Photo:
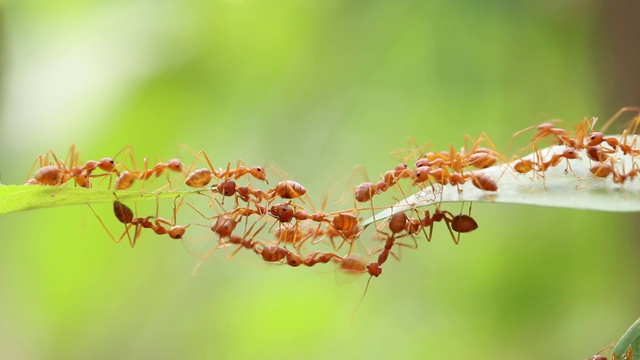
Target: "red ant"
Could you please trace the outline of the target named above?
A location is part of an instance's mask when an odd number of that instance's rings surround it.
[[[471,212],[471,205],[469,208],[469,215],[460,214],[454,216],[451,212],[442,210],[438,207],[436,207],[434,215],[431,217],[429,210],[425,211],[424,216],[421,220],[421,222],[423,233],[428,226],[429,228],[429,234],[424,233],[428,241],[432,240],[433,224],[436,222],[444,221],[456,246],[459,242],[460,238],[460,233],[465,233],[470,232],[478,228],[477,222],[470,216]],[[457,236],[453,235],[455,230],[458,234]]]
[[[148,169],[148,159],[144,157],[144,168],[146,169],[141,172],[138,179],[145,181],[155,175],[155,177],[160,177],[167,169],[172,171],[181,173],[185,172],[184,167],[180,159],[175,158],[171,159],[167,162],[159,162],[154,165],[152,169]],[[169,185],[171,188],[171,182],[169,181]],[[169,176],[167,179],[169,180]]]
[[[182,239],[183,236],[190,224],[185,226],[175,224],[176,214],[179,207],[176,203],[178,196],[174,201],[174,207],[173,222],[157,216],[158,212],[158,203],[156,203],[156,216],[139,217],[135,217],[133,211],[123,203],[118,200],[114,200],[113,207],[114,215],[119,221],[125,225],[125,232],[116,240],[103,222],[94,210],[90,207],[104,228],[115,243],[119,243],[123,239],[126,234],[129,239],[129,242],[132,248],[135,247],[136,242],[140,235],[143,228],[151,228],[157,235],[162,235],[166,234],[173,239]],[[131,226],[135,227],[134,235],[133,239],[129,234],[129,230]],[[168,229],[163,226],[170,226]]]
[[[593,356],[586,359],[584,360],[607,360],[608,358],[600,353],[602,352],[609,348],[613,346],[614,345],[611,345],[599,351]],[[632,346],[630,345],[622,356],[622,360],[633,360],[633,355]],[[617,360],[619,359],[618,355],[614,352],[612,352],[611,356],[611,360]]]
[[[632,165],[632,169],[627,173],[625,170],[624,162],[622,165],[622,171],[620,172],[616,171],[612,166],[613,182],[616,184],[624,184],[628,180],[632,181],[640,175],[640,167],[634,162]],[[602,170],[594,172],[591,172],[597,177],[596,173],[600,173]],[[614,163],[614,158],[611,158],[611,162]],[[607,168],[603,171],[606,172]],[[601,177],[607,177],[605,176],[600,176]]]
[[[212,192],[221,194],[223,197],[223,204],[224,202],[224,198],[227,197],[235,196],[234,201],[236,208],[238,205],[238,198],[246,202],[249,202],[252,195],[254,198],[254,202],[258,203],[264,200],[270,200],[271,196],[267,193],[262,190],[258,189],[254,189],[249,186],[238,186],[234,180],[228,179],[211,187]]]
[[[547,161],[541,163],[540,169],[543,173],[550,167],[554,167],[558,165],[562,160],[562,159],[566,159],[567,166],[565,169],[565,173],[568,169],[572,171],[569,160],[572,159],[582,159],[578,153],[575,148],[567,148],[560,154],[555,154]]]
[[[637,156],[640,155],[640,150],[634,148],[637,142],[637,138],[635,137],[631,144],[626,144],[627,134],[627,130],[624,130],[621,137],[622,141],[619,140],[615,137],[607,137],[601,132],[595,132],[591,133],[587,146],[597,146],[604,142],[608,144],[614,151],[618,149],[625,155]]]
[[[256,179],[268,183],[266,172],[264,167],[258,166],[254,166],[247,168],[242,160],[238,160],[237,164],[235,169],[230,170],[230,163],[228,163],[226,171],[219,170],[218,177],[227,179],[231,178],[238,179],[244,175],[249,174]]]
[[[59,160],[53,151],[49,150],[44,156],[39,155],[34,162],[30,171],[32,172],[39,160],[41,168],[37,170],[33,178],[28,178],[25,184],[34,184],[54,186],[63,184],[73,178],[78,186],[89,188],[90,186],[89,178],[107,176],[111,173],[117,173],[115,162],[113,158],[103,158],[98,161],[89,160],[83,166],[74,166],[79,157],[74,145],[71,145],[65,161],[68,158],[71,169],[67,168],[65,162]],[[102,169],[107,174],[93,175],[91,173],[98,168]],[[55,164],[46,165],[50,154],[53,158]]]
[[[536,144],[541,140],[546,137],[556,137],[559,144],[566,144],[571,136],[567,130],[557,127],[551,122],[546,122],[536,126],[531,126],[517,132],[512,136],[512,143],[513,139],[522,133],[536,127],[537,131],[530,145],[536,150]]]
[[[457,187],[460,192],[459,185],[464,184],[467,180],[471,179],[473,185],[477,188],[484,191],[497,191],[498,187],[496,181],[490,176],[481,171],[472,171],[464,173],[460,172],[455,172],[451,174],[444,168],[421,167],[416,169],[414,176],[414,185],[428,181],[432,181],[442,186],[450,184]]]

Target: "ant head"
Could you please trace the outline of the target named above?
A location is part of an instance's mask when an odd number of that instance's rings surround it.
[[[563,156],[568,159],[581,159],[581,158],[578,153],[574,148],[568,148],[563,151]]]
[[[587,146],[593,146],[598,145],[603,141],[604,135],[602,132],[594,132],[590,134],[588,144],[587,142]]]
[[[431,171],[430,167],[426,166],[422,166],[417,168],[414,173],[413,180],[417,183],[419,183],[427,181],[430,173]]]
[[[289,252],[288,252],[286,256],[288,266],[296,267],[302,264],[303,262],[303,260],[301,256],[295,253]]]
[[[114,159],[110,158],[103,158],[99,160],[99,162],[98,167],[102,170],[106,172],[112,172],[114,171],[116,166],[115,163]]]
[[[170,228],[168,233],[171,238],[174,239],[182,239],[183,235],[185,234],[186,230],[190,225],[191,224],[184,226],[177,225]]]
[[[268,184],[268,182],[266,172],[264,168],[260,166],[254,166],[250,168],[250,174],[255,178],[259,180],[264,181]]]
[[[368,273],[372,276],[378,277],[382,273],[382,269],[379,265],[378,263],[371,263],[367,265],[367,269]]]
[[[396,165],[394,169],[396,171],[403,171],[407,169],[408,169],[408,165],[406,163],[402,163],[397,165]]]
[[[277,219],[281,222],[289,222],[293,218],[294,212],[293,207],[289,206],[289,202],[284,203],[273,205],[269,210],[269,214],[273,217]]]
[[[414,166],[416,168],[427,166],[429,166],[431,161],[430,160],[425,158],[420,158],[422,159],[418,159],[415,163]]]
[[[183,170],[183,165],[180,159],[174,158],[176,159],[170,159],[167,164],[169,164],[167,166],[170,170],[178,172],[182,172]]]

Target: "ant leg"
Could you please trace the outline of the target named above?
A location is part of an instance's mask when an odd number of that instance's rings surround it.
[[[109,230],[100,217],[95,211],[91,205],[92,204],[87,204],[100,223],[103,228],[108,234],[115,243],[119,243],[120,240],[116,240],[112,233]]]
[[[615,120],[619,118],[623,113],[628,112],[639,112],[640,114],[640,107],[623,107],[614,114],[613,117],[608,120],[607,121],[602,127],[600,131],[605,132],[607,128],[615,122]],[[634,126],[634,130],[637,130],[637,126]]]

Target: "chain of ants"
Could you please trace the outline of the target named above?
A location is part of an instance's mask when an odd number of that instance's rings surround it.
[[[532,174],[533,179],[544,176],[548,169],[566,162],[565,172],[571,170],[570,161],[583,158],[579,154],[585,154],[592,163],[590,171],[594,177],[605,179],[609,177],[618,185],[634,180],[640,173],[635,157],[639,155],[636,136],[627,144],[627,135],[636,133],[640,120],[640,108],[628,107],[622,109],[609,120],[599,132],[593,130],[596,120],[583,119],[573,133],[550,122],[526,128],[514,134],[512,139],[529,130],[537,129],[532,141],[527,147],[535,155],[527,160],[516,156],[508,160],[497,150],[485,132],[476,139],[465,136],[474,143],[469,150],[456,151],[452,144],[447,151],[420,153],[412,168],[403,162],[383,173],[377,182],[366,181],[356,186],[353,192],[354,207],[348,210],[325,213],[314,208],[304,185],[292,180],[282,180],[267,191],[251,185],[251,179],[269,184],[265,168],[258,166],[248,167],[240,160],[234,169],[229,162],[225,168],[216,169],[204,151],[197,152],[191,165],[187,166],[177,159],[156,163],[152,168],[145,157],[143,171],[138,167],[130,147],[125,147],[115,157],[81,162],[77,150],[72,145],[64,160],[59,160],[52,150],[34,160],[30,174],[39,165],[32,178],[28,176],[26,184],[59,186],[73,181],[77,187],[91,188],[93,179],[109,180],[108,188],[114,190],[113,214],[125,229],[120,236],[114,236],[95,211],[91,209],[111,238],[117,243],[127,237],[132,248],[146,228],[158,235],[166,235],[173,239],[182,239],[190,225],[176,224],[178,211],[186,204],[209,223],[196,225],[208,227],[217,237],[217,245],[202,257],[195,271],[218,249],[236,247],[229,259],[243,249],[249,250],[267,262],[285,264],[292,267],[336,263],[343,272],[368,273],[372,277],[378,277],[390,255],[398,259],[400,247],[417,248],[416,236],[422,235],[431,242],[434,224],[443,222],[455,244],[459,244],[460,234],[476,230],[478,226],[469,209],[468,214],[454,214],[437,204],[433,212],[414,209],[394,214],[377,225],[374,238],[381,244],[374,251],[357,242],[364,230],[360,223],[360,212],[364,210],[376,211],[372,199],[394,187],[404,194],[400,183],[404,182],[423,190],[430,188],[435,197],[446,186],[454,186],[461,192],[460,185],[470,182],[477,188],[489,194],[498,191],[498,180],[481,171],[498,163],[507,165],[506,169],[518,174]],[[217,214],[208,216],[183,197],[178,196],[174,199],[172,220],[160,217],[157,201],[155,215],[141,217],[117,198],[117,190],[129,190],[136,181],[142,182],[141,192],[149,179],[166,175],[170,191],[174,190],[169,173],[182,173],[182,183],[208,197],[209,207]],[[620,138],[604,136],[603,131],[625,112],[638,113]],[[542,155],[538,144],[549,137],[554,144],[564,145],[563,153]],[[619,165],[618,153],[630,156],[633,160],[630,171]],[[322,243],[331,251],[303,251],[303,245],[307,248]],[[130,167],[115,161],[121,154],[132,163]],[[356,244],[363,247],[366,257],[355,253]],[[345,256],[338,253],[344,246],[348,249]],[[206,163],[207,167],[195,168],[198,163]],[[225,199],[233,205],[225,209]],[[244,222],[244,230],[236,229]],[[268,241],[265,231],[273,237]],[[365,257],[374,258],[367,263]]]

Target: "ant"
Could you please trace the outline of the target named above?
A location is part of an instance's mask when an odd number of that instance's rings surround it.
[[[180,173],[184,173],[185,171],[184,167],[181,160],[176,158],[171,159],[167,162],[159,162],[154,165],[150,170],[148,167],[148,158],[144,158],[144,169],[139,175],[138,180],[143,180],[144,182],[153,176],[159,177],[167,170],[169,170]],[[167,175],[167,179],[169,182],[169,187],[172,187],[171,183]]]
[[[640,168],[634,161],[631,170],[627,173],[625,170],[624,161],[622,164],[622,168],[621,172],[616,171],[612,166],[613,182],[616,184],[624,184],[628,180],[632,181],[640,175]],[[611,158],[611,162],[614,163],[614,158]],[[606,177],[605,175],[600,177]],[[595,172],[594,175],[597,176]]]
[[[416,169],[414,176],[414,185],[428,181],[432,181],[442,186],[450,184],[457,187],[459,192],[463,191],[458,186],[467,182],[466,181],[470,179],[473,185],[477,188],[484,191],[497,191],[498,187],[496,182],[493,178],[482,171],[478,170],[464,173],[460,172],[455,172],[451,174],[444,168],[420,167]]]
[[[450,212],[436,207],[435,212],[431,217],[429,210],[425,211],[424,216],[421,220],[422,229],[428,241],[430,242],[432,238],[433,226],[435,222],[444,221],[453,240],[456,245],[459,244],[460,238],[460,233],[465,233],[470,232],[478,228],[477,222],[471,217],[471,204],[469,210],[469,215],[460,214],[455,216]],[[429,233],[427,236],[425,228],[429,226]],[[457,236],[453,235],[455,230],[458,234]]]
[[[280,242],[293,243],[295,248],[303,245],[300,243],[296,243],[303,238],[306,240],[307,236],[303,235],[298,229],[298,224],[288,226],[286,224],[292,221],[296,212],[293,205],[289,202],[282,203],[271,206],[268,211],[269,215],[276,219],[278,223],[278,230],[276,230],[276,235],[278,239],[278,245]]]
[[[77,163],[79,156],[73,144],[69,150],[65,160],[68,159],[71,169],[67,168],[65,162],[59,160],[53,151],[49,150],[44,156],[39,155],[34,162],[30,171],[30,175],[39,160],[40,162],[40,167],[35,173],[33,178],[28,178],[25,184],[34,184],[54,186],[63,184],[73,178],[76,179],[76,184],[82,187],[90,188],[89,177],[96,177],[107,176],[111,173],[117,173],[115,162],[113,158],[103,158],[98,161],[90,160],[81,166],[74,166],[76,161]],[[91,174],[98,167],[107,174],[95,175]],[[50,155],[56,164],[47,164]]]
[[[587,146],[598,146],[604,142],[611,147],[614,151],[618,149],[625,155],[637,156],[640,155],[640,150],[634,148],[637,142],[637,137],[635,137],[631,144],[626,144],[627,134],[627,130],[624,130],[621,137],[623,141],[619,141],[616,137],[607,137],[601,132],[594,132],[590,134],[589,141],[587,142]]]
[[[286,256],[286,264],[292,267],[297,267],[303,265],[310,267],[314,266],[320,263],[327,263],[334,259],[339,262],[344,258],[337,254],[329,252],[314,252],[310,254],[303,258],[299,253],[291,252],[289,251]]]
[[[544,173],[541,169],[542,165],[543,157],[540,150],[536,149],[534,153],[530,155],[525,158],[521,158],[519,155],[514,155],[508,163],[498,178],[498,181],[503,177],[506,172],[510,169],[514,171],[518,174],[526,174],[533,171],[533,175],[530,180],[535,180],[539,177],[542,178],[544,187],[546,190],[546,181]]]
[[[565,148],[561,154],[554,154],[548,161],[542,162],[540,167],[540,171],[544,172],[550,167],[554,167],[560,164],[563,158],[565,159],[567,165],[565,169],[565,174],[569,169],[573,174],[573,170],[571,168],[569,160],[572,159],[582,159],[578,153],[576,149],[568,147],[569,148]]]
[[[374,277],[378,277],[382,272],[382,268],[376,263],[372,263],[366,264],[360,256],[353,254],[346,257],[341,257],[337,256],[332,259],[339,264],[341,270],[348,273],[369,273],[370,276]]]
[[[249,206],[245,207],[239,207],[234,209],[230,211],[231,216],[238,215],[248,217],[252,215],[259,215],[260,218],[268,214],[267,208],[263,206],[258,204],[259,203],[254,203],[256,209],[250,209]]]
[[[531,144],[526,147],[532,146],[535,151],[536,147],[536,144],[544,138],[549,137],[555,137],[558,141],[559,144],[565,144],[570,140],[570,135],[568,131],[564,129],[557,127],[551,122],[546,122],[536,126],[531,126],[521,130],[513,134],[511,141],[524,132],[534,128],[538,129],[534,137]]]
[[[95,212],[91,206],[90,207],[100,222],[103,227],[107,232],[115,243],[119,243],[123,239],[126,234],[129,239],[129,242],[132,248],[135,247],[136,242],[140,235],[143,228],[149,228],[159,235],[168,235],[173,239],[182,239],[183,236],[190,224],[185,226],[175,224],[176,215],[178,210],[181,205],[176,204],[178,197],[174,198],[174,209],[173,220],[171,221],[158,217],[158,199],[156,199],[156,216],[139,217],[135,217],[133,211],[123,203],[118,200],[114,200],[113,207],[114,214],[118,221],[125,225],[125,230],[121,236],[116,240],[101,219]],[[134,235],[133,239],[129,234],[129,230],[131,226],[135,227]],[[169,228],[164,227],[169,225]]]
[[[249,186],[236,186],[235,191],[236,195],[245,202],[249,202],[250,196],[254,196],[254,201],[258,203],[269,199],[269,197],[266,192],[260,189],[254,189]]]
[[[225,171],[221,170],[217,173],[217,177],[223,178],[224,181],[211,187],[211,191],[219,193],[223,196],[223,202],[225,197],[235,196],[235,206],[238,207],[238,197],[247,203],[250,199],[250,196],[254,196],[257,202],[271,199],[271,195],[261,190],[256,190],[249,186],[238,186],[235,180],[246,174],[250,174],[255,178],[267,182],[266,173],[263,167],[257,166],[249,168],[244,166],[241,160],[238,160],[237,168],[232,170],[230,168],[230,163],[228,163]],[[278,191],[283,191],[282,189],[278,189]]]
[[[600,353],[602,352],[613,346],[614,345],[611,345],[599,351],[593,356],[586,359],[584,360],[607,360],[608,358]],[[633,352],[631,344],[622,355],[622,359],[625,360],[633,360]],[[619,359],[618,355],[614,352],[612,352],[611,356],[611,360],[617,360]]]
[[[327,218],[328,214],[317,212],[310,214],[302,207],[298,205],[293,205],[290,200],[289,202],[277,204],[272,206],[269,210],[269,214],[280,222],[284,223],[289,222],[294,218],[298,221],[310,220],[316,222],[321,223],[325,222],[329,223],[330,222]],[[297,211],[296,208],[302,209]]]
[[[265,208],[256,204],[257,208],[256,210],[252,210],[249,208],[237,208],[219,215],[208,217],[201,212],[194,206],[187,202],[188,205],[202,217],[207,220],[211,220],[216,219],[212,226],[196,224],[199,225],[209,227],[211,231],[219,235],[220,239],[226,238],[230,237],[237,226],[242,220],[243,216],[248,219],[248,216],[255,214],[260,214],[260,218],[266,214]]]
[[[230,170],[230,163],[228,163],[226,171],[220,170],[216,171],[207,154],[202,150],[197,153],[191,166],[187,171],[188,175],[185,179],[185,184],[191,187],[205,187],[214,177],[220,179],[237,179],[244,175],[249,174],[255,178],[262,181],[268,182],[265,169],[259,166],[254,166],[248,169],[241,160],[239,160],[236,169]],[[197,161],[200,157],[204,158],[209,168],[204,168],[198,169],[192,172],[191,171]]]
[[[219,171],[218,174],[219,177],[229,179],[229,178],[238,179],[244,175],[249,174],[256,179],[268,183],[266,172],[264,167],[258,166],[254,166],[247,168],[242,160],[238,160],[237,164],[235,169],[230,170],[230,163],[228,163],[227,168],[225,172]]]
[[[280,226],[276,233],[279,241],[289,242],[294,243],[294,247],[300,248],[305,241],[319,231],[322,224],[326,223],[339,229],[350,227],[357,225],[357,218],[355,224],[347,224],[348,220],[344,219],[341,216],[335,217],[331,220],[327,218],[333,214],[325,214],[321,212],[316,212],[309,214],[303,207],[292,204],[289,202],[273,205],[269,210],[269,215],[273,217],[282,225],[296,218],[296,224],[290,227],[285,226],[283,230]],[[298,228],[300,222],[307,220],[313,221],[318,223],[317,230],[304,235]]]
[[[228,179],[211,187],[212,192],[221,194],[223,197],[223,204],[225,197],[235,196],[234,201],[235,206],[238,207],[238,198],[245,202],[249,202],[252,195],[254,198],[254,202],[258,203],[264,200],[270,200],[271,196],[262,190],[258,189],[254,189],[250,186],[239,186],[234,180]]]

